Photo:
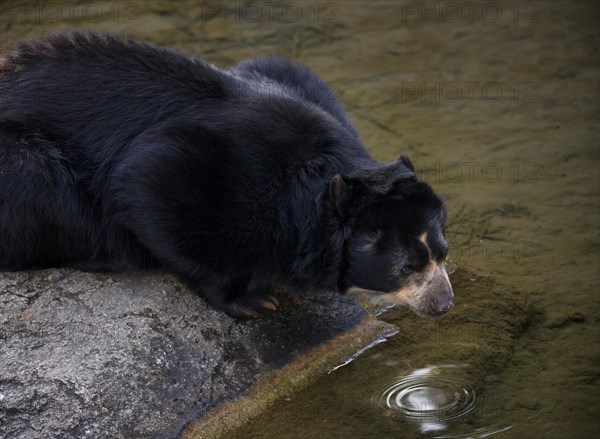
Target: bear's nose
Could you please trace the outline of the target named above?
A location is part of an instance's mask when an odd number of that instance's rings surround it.
[[[453,301],[452,297],[438,297],[430,300],[430,305],[433,312],[438,315],[442,315],[447,313],[454,305],[454,301]]]

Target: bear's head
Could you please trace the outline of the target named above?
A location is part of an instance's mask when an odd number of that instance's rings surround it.
[[[454,296],[445,265],[448,247],[445,235],[446,208],[441,198],[436,195],[428,184],[417,179],[413,165],[402,155],[396,162],[363,169],[346,176],[337,175],[332,178],[329,188],[329,196],[336,215],[347,231],[344,252],[344,259],[340,282],[343,289],[356,288],[369,291],[375,300],[407,305],[420,316],[439,316],[448,312],[454,305]]]

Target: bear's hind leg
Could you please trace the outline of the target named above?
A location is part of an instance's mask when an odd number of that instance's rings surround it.
[[[56,142],[22,123],[0,118],[0,270],[18,270],[30,268],[54,267],[85,258],[90,254],[92,246],[91,240],[92,214],[77,184],[77,178]]]

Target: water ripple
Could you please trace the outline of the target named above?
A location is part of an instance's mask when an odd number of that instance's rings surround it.
[[[452,423],[464,422],[466,416],[476,408],[477,402],[475,391],[468,389],[469,384],[465,378],[465,368],[461,365],[441,365],[418,369],[404,374],[377,392],[373,397],[373,403],[398,412],[408,421],[419,425],[422,432],[436,433],[447,430]],[[509,427],[500,429],[479,429],[470,434],[455,436],[435,436],[441,438],[454,438],[465,437],[482,438],[508,429]]]

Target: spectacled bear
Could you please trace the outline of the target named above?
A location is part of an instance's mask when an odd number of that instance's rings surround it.
[[[225,70],[167,49],[106,34],[74,32],[22,43],[0,57],[0,270],[69,266],[84,270],[123,270],[162,267],[173,272],[214,307],[236,317],[257,315],[278,306],[271,293],[273,286],[286,286],[295,291],[333,290],[343,292],[355,286],[397,303],[405,303],[420,315],[443,315],[453,306],[453,293],[444,265],[448,247],[444,235],[445,205],[426,183],[418,180],[411,162],[403,156],[391,164],[373,161],[358,137],[358,133],[332,90],[309,69],[281,58],[251,59]]]

